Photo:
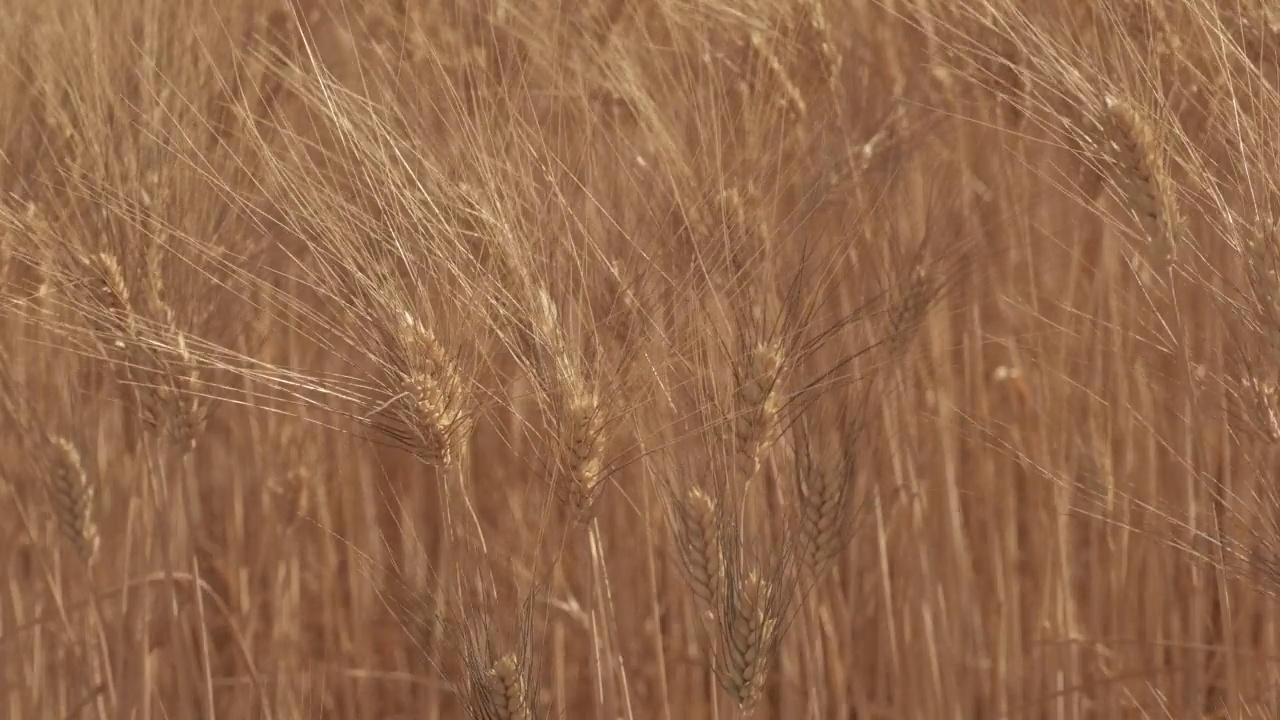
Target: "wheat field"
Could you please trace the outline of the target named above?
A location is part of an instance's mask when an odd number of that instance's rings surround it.
[[[1280,718],[1280,488],[1274,483],[1280,425],[1280,13],[1262,0],[204,0],[7,0],[0,26],[0,638],[0,719],[518,720]]]

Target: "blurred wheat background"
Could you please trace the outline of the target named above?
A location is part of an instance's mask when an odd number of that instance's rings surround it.
[[[0,308],[0,718],[27,719],[681,719],[1280,718],[1280,490],[1273,481],[1280,422],[1280,17],[1266,0],[192,0],[8,0],[0,27]]]

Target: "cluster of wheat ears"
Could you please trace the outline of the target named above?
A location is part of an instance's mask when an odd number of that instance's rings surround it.
[[[663,719],[1280,718],[1280,342],[1280,13],[1266,0],[7,0],[0,32],[0,718]]]

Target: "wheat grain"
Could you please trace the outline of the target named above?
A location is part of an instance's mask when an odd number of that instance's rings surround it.
[[[609,431],[608,405],[600,383],[588,372],[582,347],[568,329],[568,321],[560,305],[544,283],[532,280],[528,293],[526,321],[532,331],[516,330],[516,337],[526,339],[515,344],[523,355],[521,359],[539,392],[539,400],[550,414],[556,436],[549,439],[556,444],[563,479],[560,489],[580,521],[590,517],[604,482],[614,469],[609,467],[605,457]]]
[[[205,395],[199,369],[189,347],[186,333],[172,327],[178,362],[168,364],[169,372],[167,394],[171,411],[168,421],[168,432],[180,447],[192,449],[203,431],[207,420],[209,406]]]

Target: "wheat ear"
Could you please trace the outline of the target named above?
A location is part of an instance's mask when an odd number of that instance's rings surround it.
[[[723,551],[715,501],[701,488],[693,487],[676,506],[677,534],[677,543],[690,586],[699,603],[699,610],[704,614],[712,613],[722,602],[724,583],[722,556]]]
[[[590,393],[582,392],[580,388],[570,388],[570,397],[566,409],[564,445],[566,467],[569,478],[568,492],[574,508],[581,514],[588,514],[594,505],[604,473],[604,434],[602,409],[596,397]]]
[[[533,642],[533,608],[540,591],[536,589],[526,598],[517,614],[514,636],[504,633],[497,616],[492,584],[482,585],[475,587],[481,594],[469,600],[460,595],[457,600],[464,603],[464,615],[458,623],[437,615],[438,620],[443,621],[448,642],[461,654],[463,674],[449,680],[460,696],[466,713],[473,720],[532,720],[538,715],[536,705],[537,654]],[[499,647],[506,651],[494,660]]]
[[[719,670],[722,683],[741,709],[748,710],[756,703],[762,692],[768,667],[769,657],[779,625],[777,618],[770,613],[769,586],[752,570],[739,582],[733,583],[726,600],[723,622],[725,652]]]
[[[84,262],[91,272],[90,289],[97,302],[107,313],[107,318],[93,318],[96,328],[104,337],[121,336],[132,338],[136,336],[135,318],[130,294],[121,268],[118,261],[113,255],[103,252],[84,257]],[[113,345],[119,348],[119,339]]]
[[[200,394],[200,374],[185,333],[178,327],[176,314],[163,297],[163,286],[158,266],[151,255],[148,259],[148,274],[142,300],[148,311],[161,319],[174,359],[161,352],[156,342],[144,338],[139,325],[139,316],[118,261],[113,255],[103,252],[88,256],[84,261],[89,270],[90,290],[97,307],[105,312],[105,318],[91,312],[89,319],[104,346],[122,352],[124,356],[123,377],[136,385],[135,394],[142,419],[153,428],[160,428],[181,446],[190,449],[203,429],[208,407]]]
[[[444,467],[450,465],[469,436],[470,421],[463,377],[456,363],[434,333],[409,313],[403,312],[399,328],[401,346],[408,349],[412,359],[400,373],[402,401],[395,404],[395,413],[416,434],[416,442],[412,443],[415,455],[429,464]]]
[[[517,656],[513,653],[508,653],[493,664],[479,680],[480,687],[476,688],[479,702],[475,704],[481,715],[475,720],[530,720],[532,714],[528,703],[526,681]]]
[[[739,475],[746,479],[753,478],[759,469],[762,451],[775,429],[780,409],[779,379],[783,361],[783,350],[774,342],[761,342],[748,347],[739,359],[738,384],[736,393],[737,407],[733,423]]]
[[[822,0],[801,0],[801,7],[805,20],[805,24],[812,36],[811,41],[817,49],[822,78],[833,89],[838,87],[840,70],[843,64],[843,57],[835,43]]]
[[[96,488],[89,480],[83,466],[80,455],[74,444],[64,437],[57,436],[50,438],[50,453],[51,469],[50,486],[51,498],[62,534],[86,564],[91,563],[95,557],[100,543],[99,531],[94,518]]]
[[[794,117],[803,118],[807,113],[807,105],[801,91],[792,78],[782,60],[760,33],[752,31],[749,36],[748,45],[753,55],[758,58],[769,77],[773,79],[780,97],[777,101],[784,110]]]
[[[838,468],[832,470],[810,467],[800,467],[799,490],[800,520],[799,529],[802,564],[814,574],[818,574],[841,549],[848,535],[848,500],[852,468],[843,461]]]
[[[581,362],[581,354],[573,348],[566,335],[559,306],[545,286],[539,283],[532,294],[530,319],[545,344],[543,349],[550,357],[549,365],[542,365],[541,375],[548,393],[557,395],[558,399],[552,403],[552,411],[558,415],[560,460],[567,479],[563,488],[568,501],[581,519],[591,514],[606,474],[605,462],[606,424],[605,408],[597,386],[592,383]],[[543,353],[532,353],[530,357],[537,357]]]
[[[147,422],[154,427],[163,429],[180,447],[191,450],[203,430],[207,416],[207,404],[200,391],[201,385],[200,372],[188,345],[187,334],[179,327],[178,318],[172,307],[164,298],[165,292],[158,255],[152,251],[147,258],[147,274],[144,286],[144,296],[154,316],[160,318],[168,337],[172,339],[172,355],[161,356],[150,347],[146,348],[160,376],[157,382],[148,385],[147,402],[143,404]]]
[[[1153,271],[1162,272],[1171,266],[1176,248],[1176,237],[1180,221],[1176,197],[1171,179],[1168,174],[1165,154],[1151,123],[1129,103],[1116,97],[1107,97],[1104,104],[1104,118],[1116,168],[1114,181],[1129,209],[1136,215],[1148,242],[1147,260]]]

